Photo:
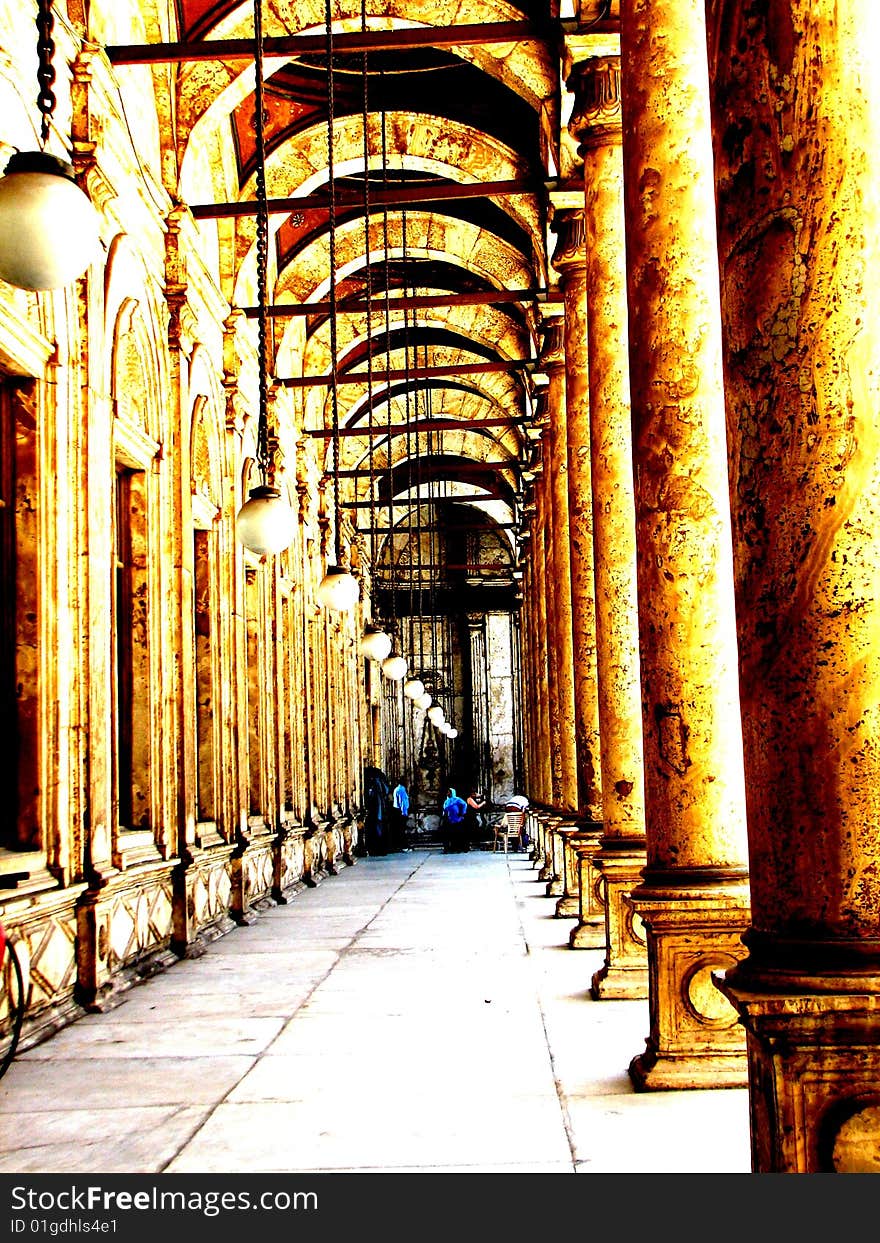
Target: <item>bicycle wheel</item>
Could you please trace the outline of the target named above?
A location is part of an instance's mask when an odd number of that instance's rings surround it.
[[[3,960],[3,980],[4,986],[2,998],[3,1009],[0,1013],[0,1078],[5,1074],[15,1055],[19,1043],[26,1003],[22,969],[18,956],[12,943],[7,938]]]

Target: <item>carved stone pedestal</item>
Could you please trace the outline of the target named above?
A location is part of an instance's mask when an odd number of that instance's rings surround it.
[[[777,965],[772,968],[753,967],[749,959],[717,980],[718,989],[737,1007],[747,1038],[753,1172],[763,1173],[880,1172],[880,955],[866,953],[867,946],[840,947],[850,962],[836,971],[829,961],[829,945],[800,943],[795,949],[800,960],[824,965],[819,974],[780,967],[785,956],[777,953]],[[863,958],[854,970],[859,948]]]
[[[564,839],[561,829],[564,823],[561,817],[554,816],[548,825],[548,842],[552,861],[548,869],[546,892],[546,896],[561,898],[564,892],[565,870],[565,862]]]
[[[642,999],[648,997],[648,972],[647,937],[643,922],[629,901],[630,895],[641,882],[646,860],[644,843],[639,844],[637,840],[605,838],[593,862],[604,882],[606,947],[606,959],[602,968],[594,974],[590,991],[593,999]]]
[[[540,825],[539,836],[541,851],[541,866],[538,872],[538,879],[542,881],[550,881],[554,874],[553,839],[553,828],[556,819],[548,813],[540,812],[537,817]]]
[[[571,838],[571,846],[577,860],[579,905],[577,913],[579,921],[569,933],[569,948],[598,948],[605,944],[605,910],[604,885],[601,874],[594,865],[594,859],[600,848],[602,837],[602,824],[595,822],[587,828],[583,828]]]
[[[580,881],[578,857],[573,845],[572,838],[580,831],[577,822],[572,820],[564,820],[556,830],[560,843],[562,862],[562,875],[561,894],[555,908],[555,916],[559,918],[570,918],[579,916],[580,905],[579,886]]]
[[[677,873],[677,884],[665,886],[655,877],[636,888],[629,900],[647,928],[650,1028],[646,1051],[632,1060],[628,1072],[637,1090],[673,1090],[747,1086],[747,1073],[744,1032],[734,1009],[715,986],[712,975],[733,967],[746,953],[742,938],[750,916],[748,884],[744,881],[684,886],[685,877]]]

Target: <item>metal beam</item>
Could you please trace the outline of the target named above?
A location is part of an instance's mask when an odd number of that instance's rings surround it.
[[[375,425],[371,428],[349,427],[339,428],[339,437],[384,438],[390,434],[394,437],[405,434],[446,430],[475,430],[481,427],[509,427],[523,425],[526,421],[524,417],[492,416],[468,421],[451,418],[438,418],[392,425],[390,429],[386,426],[382,427]],[[329,428],[305,430],[304,435],[327,440],[333,439],[333,430]]]
[[[562,302],[562,296],[542,290],[530,289],[482,291],[436,295],[412,295],[389,298],[388,310],[424,309],[479,305],[488,305],[525,302],[540,299],[545,302]],[[332,304],[328,301],[310,303],[278,303],[265,308],[268,318],[283,318],[332,313]],[[374,315],[385,315],[386,305],[384,298],[374,298],[368,301],[362,298],[345,298],[338,301],[336,307],[337,313],[362,313],[368,310]],[[261,309],[255,305],[241,308],[248,318],[258,318]]]
[[[481,487],[481,493],[472,497],[464,497],[460,496],[448,497],[418,498],[418,505],[473,501],[500,500],[509,506],[512,504],[511,499],[502,493],[500,489],[485,483],[485,485],[472,485]],[[351,509],[372,509],[378,512],[387,512],[389,507],[387,499],[380,502],[372,501],[341,501],[340,508],[344,511]],[[410,510],[415,503],[412,499],[392,500],[392,509]]]
[[[441,525],[423,525],[417,528],[422,534],[433,533],[442,533],[452,535],[462,532],[480,532],[490,534],[497,530],[518,530],[520,523],[501,523],[495,522],[487,515],[487,523],[483,524],[473,523],[449,523]],[[359,526],[357,531],[361,534],[382,534],[387,536],[389,532],[388,526]],[[408,526],[396,525],[391,528],[392,533],[398,535],[416,533],[416,527],[411,533]],[[388,506],[376,505],[376,510],[380,511]]]
[[[412,28],[378,31],[340,32],[333,35],[333,50],[337,54],[435,47],[473,46],[522,41],[549,41],[555,37],[549,27],[528,21],[507,22]],[[143,44],[109,45],[104,49],[111,64],[120,65],[193,62],[211,60],[255,60],[254,38],[230,38]],[[327,38],[323,33],[270,36],[263,39],[263,53],[266,58],[280,57],[293,58],[301,54],[326,54]]]
[[[412,567],[413,574],[417,574],[419,570],[426,571],[436,571],[440,570],[473,572],[480,571],[486,571],[492,573],[510,573],[517,568],[515,564],[511,563],[447,563]],[[374,572],[376,584],[389,580],[392,575],[383,567],[378,567]],[[400,584],[399,579],[403,568],[398,566],[395,570],[395,581],[398,586],[398,590],[408,591],[408,584]],[[418,583],[413,589],[418,593]],[[406,571],[411,567],[405,567]]]
[[[445,366],[423,367],[378,372],[372,371],[372,383],[387,381],[426,379],[465,374],[512,372],[528,367],[534,361],[530,359],[515,359],[506,361],[477,363],[467,363]],[[276,377],[274,382],[282,387],[299,388],[319,386],[330,388],[331,376],[310,375],[301,377]],[[367,385],[369,378],[366,372],[354,373],[344,373],[337,376],[337,385]]]
[[[519,460],[501,461],[492,460],[484,462],[467,461],[448,467],[448,478],[453,479],[457,474],[478,473],[484,470],[495,469],[504,469],[513,470],[522,468]],[[337,474],[342,478],[367,478],[375,476],[384,476],[389,473],[389,467],[369,469],[371,468],[340,469]],[[410,475],[415,476],[415,469],[407,472],[399,462],[390,467],[391,473],[407,476],[411,487],[413,482],[419,483],[417,479],[409,479]],[[421,483],[437,482],[437,475],[432,475],[431,479],[422,479]]]
[[[374,189],[370,191],[371,206],[403,206],[428,202],[454,201],[495,196],[537,194],[544,191],[544,183],[536,179],[516,179],[462,184],[439,182],[433,184]],[[330,200],[326,190],[309,195],[273,198],[267,200],[269,214],[286,214],[316,210],[329,210]],[[194,218],[201,219],[253,216],[257,215],[258,207],[255,198],[220,203],[191,205],[190,210]],[[336,210],[354,206],[362,209],[364,205],[364,192],[351,190],[347,187],[337,190],[334,206]]]

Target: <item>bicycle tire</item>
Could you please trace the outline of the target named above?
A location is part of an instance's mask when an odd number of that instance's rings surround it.
[[[8,1029],[0,1038],[0,1079],[5,1074],[16,1054],[22,1029],[26,1003],[23,976],[20,961],[13,945],[7,938],[4,952],[9,958],[12,969],[11,975],[7,977],[8,1021]]]

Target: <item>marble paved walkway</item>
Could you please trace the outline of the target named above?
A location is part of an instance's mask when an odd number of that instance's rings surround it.
[[[42,1044],[20,1054],[0,1084],[0,1171],[22,1173],[378,1171],[663,1172],[749,1172],[747,1090],[636,1094],[627,1075],[628,1062],[643,1049],[648,1027],[647,1002],[590,1001],[587,987],[604,954],[566,947],[573,920],[554,918],[555,903],[525,855],[478,852],[450,856],[424,849],[363,861],[211,944],[203,957],[181,962],[128,992],[116,1009],[84,1017]]]

